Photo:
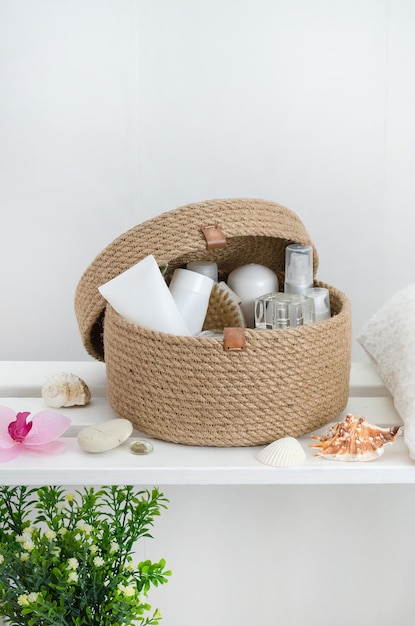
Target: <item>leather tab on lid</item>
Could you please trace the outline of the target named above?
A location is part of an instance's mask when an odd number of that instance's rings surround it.
[[[226,238],[224,234],[220,228],[216,225],[211,225],[205,226],[201,228],[206,240],[206,244],[207,249],[222,248],[226,247]]]
[[[246,346],[245,329],[244,327],[226,327],[223,329],[224,335],[224,351],[241,351],[245,350]]]

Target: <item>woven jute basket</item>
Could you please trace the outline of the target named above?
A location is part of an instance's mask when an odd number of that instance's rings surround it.
[[[83,343],[89,355],[106,363],[108,399],[116,414],[131,421],[135,428],[152,437],[182,444],[220,446],[252,446],[266,444],[284,436],[299,436],[312,431],[337,418],[345,407],[348,398],[351,343],[351,306],[345,295],[332,286],[316,281],[314,285],[329,287],[332,318],[307,326],[282,330],[259,331],[244,329],[244,346],[227,350],[221,338],[176,336],[140,327],[122,318],[101,296],[97,288],[150,254],[161,264],[168,263],[167,283],[174,269],[194,260],[216,260],[223,280],[234,268],[247,263],[260,263],[276,271],[281,287],[284,282],[285,249],[291,242],[312,245],[314,252],[314,276],[318,266],[318,255],[302,222],[295,213],[277,203],[255,199],[224,199],[192,204],[167,212],[136,226],[116,239],[96,257],[80,279],[75,296],[75,310]]]

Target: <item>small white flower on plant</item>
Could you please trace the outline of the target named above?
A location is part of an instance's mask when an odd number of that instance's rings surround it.
[[[68,576],[68,582],[78,582],[79,578],[77,572],[73,571],[71,571]]]
[[[30,556],[31,555],[27,552],[24,552],[20,554],[20,560],[23,562],[27,562],[29,560]]]
[[[130,597],[134,596],[135,592],[135,590],[133,586],[129,585],[127,585],[124,590],[124,594],[125,596]]]
[[[119,544],[117,542],[113,541],[110,545],[110,550],[113,552],[117,552],[119,549]]]
[[[117,589],[124,595],[128,597],[130,597],[134,596],[135,592],[134,586],[130,585],[125,585],[121,583],[117,584]]]
[[[77,569],[79,565],[79,561],[75,558],[73,557],[68,559],[68,568],[72,570],[76,570]]]
[[[96,554],[98,551],[98,546],[94,544],[91,544],[89,547],[90,553],[92,554]]]
[[[56,532],[52,530],[48,530],[45,534],[45,535],[47,539],[52,540],[56,538]]]
[[[26,594],[22,594],[18,596],[17,601],[20,606],[26,606],[29,604],[28,595]]]
[[[34,592],[30,592],[27,597],[29,603],[34,603],[38,600],[39,594],[40,593]]]
[[[86,523],[82,521],[79,521],[76,525],[79,530],[84,532],[87,534],[91,533],[93,529],[93,527],[89,524]]]
[[[58,534],[62,536],[66,534],[68,532],[66,528],[65,527],[61,527],[58,531]]]
[[[73,502],[75,499],[75,497],[73,493],[69,493],[64,496],[64,497],[67,502]]]
[[[3,564],[4,562],[4,556],[0,554],[0,564]]]
[[[104,565],[105,561],[104,560],[101,556],[96,556],[93,560],[93,562],[96,567],[100,567]]]
[[[26,551],[30,553],[35,547],[35,546],[34,542],[30,540],[31,541],[26,541],[23,543],[23,547]]]

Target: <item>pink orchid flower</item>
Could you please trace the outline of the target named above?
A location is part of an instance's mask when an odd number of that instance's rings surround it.
[[[53,453],[59,452],[64,447],[62,442],[55,441],[55,439],[61,436],[67,429],[71,423],[70,419],[63,415],[55,412],[46,410],[38,412],[29,421],[28,418],[31,412],[20,412],[16,413],[13,409],[5,406],[0,406],[0,462],[8,461],[17,457],[24,449],[33,450],[40,452]]]

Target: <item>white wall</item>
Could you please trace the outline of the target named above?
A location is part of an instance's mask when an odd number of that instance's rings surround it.
[[[97,252],[116,236],[140,220],[137,119],[138,16],[136,3],[131,1],[73,0],[0,0],[0,178],[1,236],[0,255],[1,268],[0,359],[85,359],[86,354],[80,341],[73,309],[74,290],[81,274]]]
[[[159,606],[164,615],[162,626],[389,626],[414,626],[413,568],[415,549],[413,540],[414,510],[414,485],[367,486],[363,485],[341,485],[333,488],[321,486],[172,487],[163,490],[170,500],[169,509],[161,514],[154,528],[154,537],[145,548],[144,558],[165,558],[174,572],[168,583],[151,593],[152,606]]]
[[[353,301],[355,338],[365,320],[398,289],[413,281],[412,268],[415,111],[415,3],[408,0],[15,0],[0,0],[0,359],[86,359],[73,312],[73,294],[80,275],[97,253],[122,232],[146,218],[187,203],[222,197],[246,196],[270,199],[285,205],[300,214],[320,253],[319,277],[345,291]],[[168,489],[171,507],[156,529],[161,554],[168,558],[176,576],[159,594],[167,626],[289,626],[375,623],[379,626],[412,625],[411,543],[413,488],[238,488]],[[361,347],[354,344],[354,360],[366,360]]]
[[[138,0],[0,0],[0,154],[1,262],[0,357],[4,359],[86,359],[73,312],[73,294],[80,275],[97,253],[122,232],[149,217],[185,203],[220,197],[245,196],[265,198],[284,204],[300,214],[320,253],[319,277],[345,291],[353,301],[355,337],[366,319],[394,292],[413,280],[411,257],[414,142],[414,86],[413,82],[415,7],[411,0],[295,0],[289,3],[278,0],[159,0],[154,2]],[[366,360],[361,346],[354,344],[353,359]]]

